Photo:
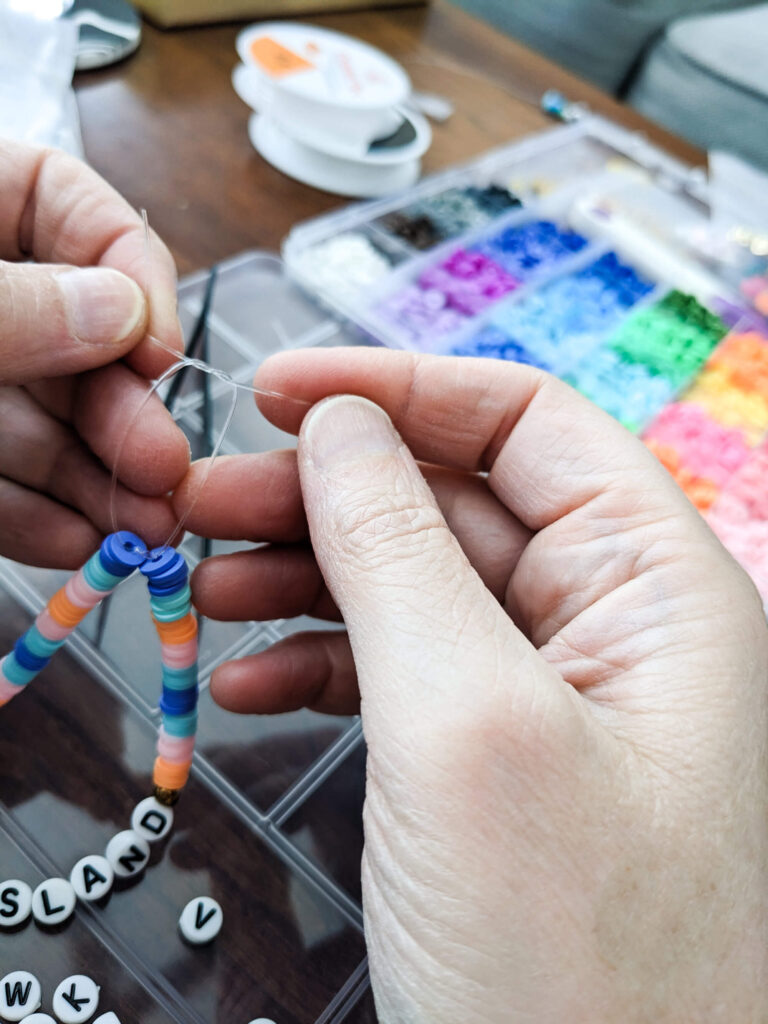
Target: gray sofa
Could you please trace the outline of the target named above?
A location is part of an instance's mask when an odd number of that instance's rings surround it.
[[[611,92],[625,98],[645,114],[704,147],[730,148],[759,164],[768,165],[768,4],[760,0],[453,0],[461,6],[483,18],[562,65]]]
[[[651,50],[628,90],[627,100],[647,116],[705,148],[719,148],[733,152],[768,170],[768,2],[754,7],[725,14],[679,19],[668,27],[660,41]]]

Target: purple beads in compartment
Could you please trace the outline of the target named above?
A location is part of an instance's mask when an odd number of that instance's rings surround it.
[[[436,289],[445,295],[448,305],[467,316],[475,316],[519,286],[520,282],[501,267],[480,253],[459,249],[443,262],[424,271],[419,278],[419,286],[424,289]]]
[[[416,285],[410,285],[388,297],[376,308],[380,317],[404,331],[409,339],[424,346],[463,327],[471,317],[476,316],[518,287],[520,282],[482,254],[459,249],[442,262],[422,272]]]
[[[501,266],[509,273],[519,279],[525,279],[534,273],[545,269],[584,249],[588,244],[587,239],[573,231],[546,220],[538,220],[506,228],[499,233],[477,243],[473,248]]]
[[[437,340],[462,328],[467,322],[467,318],[454,309],[449,307],[446,296],[438,289],[424,289],[416,285],[409,285],[390,296],[376,307],[380,317],[396,327],[410,340],[427,347],[430,341]]]

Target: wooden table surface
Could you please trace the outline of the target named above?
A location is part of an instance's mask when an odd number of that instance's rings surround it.
[[[178,809],[176,829],[137,887],[113,893],[106,906],[78,911],[71,925],[52,935],[30,924],[15,934],[0,932],[0,976],[12,969],[33,970],[44,985],[44,1008],[49,1008],[53,987],[68,974],[89,972],[102,987],[102,1010],[115,1010],[122,1024],[243,1024],[263,1015],[283,1024],[374,1024],[375,1012],[369,991],[346,1014],[343,999],[334,1012],[324,1010],[347,982],[350,1000],[364,974],[365,949],[359,923],[360,816],[364,750],[355,745],[350,759],[289,813],[282,797],[323,751],[346,741],[348,722],[288,715],[284,723],[252,719],[251,734],[211,706],[201,713],[203,752],[232,799],[228,810],[196,776]],[[183,274],[248,248],[276,249],[293,224],[344,202],[296,183],[266,165],[251,148],[246,131],[248,113],[230,84],[237,25],[163,32],[147,27],[140,52],[114,69],[80,75],[76,83],[86,149],[91,163],[136,206],[148,208],[151,223],[170,244]],[[113,612],[105,647],[124,634],[120,651],[104,651],[114,665],[125,658],[126,689],[110,688],[62,651],[26,697],[15,701],[0,715],[0,878],[17,877],[34,884],[50,873],[64,873],[84,853],[101,851],[109,837],[127,825],[132,806],[148,792],[154,733],[141,690],[156,692],[153,672],[135,667],[152,656],[133,619],[147,613],[132,600]],[[445,94],[456,103],[456,116],[437,127],[425,170],[440,169],[550,124],[535,105],[544,89],[552,86],[627,124],[643,128],[686,160],[697,161],[697,151],[653,128],[609,98],[440,0],[429,8],[333,15],[313,20],[376,43],[404,63],[418,88]],[[225,908],[225,930],[211,949],[192,951],[182,946],[174,925],[186,900],[208,891]],[[0,650],[6,650],[30,622],[29,613],[0,592]],[[313,862],[338,886],[342,899],[327,899],[311,873]],[[222,652],[232,639],[222,631]],[[50,586],[34,573],[35,586]]]
[[[233,92],[230,77],[237,60],[233,45],[240,26],[229,25],[162,32],[147,25],[140,51],[126,62],[108,70],[79,75],[76,84],[86,150],[90,162],[137,207],[147,207],[151,223],[172,248],[182,274],[237,252],[252,247],[275,250],[294,223],[340,205],[345,201],[291,181],[265,163],[251,147],[247,134],[248,109]],[[313,17],[315,23],[359,36],[402,60],[418,88],[445,94],[457,104],[456,116],[434,129],[435,141],[424,162],[426,172],[442,169],[525,134],[548,127],[552,122],[537,109],[539,97],[549,87],[557,87],[573,100],[584,100],[594,110],[647,132],[686,161],[697,162],[701,154],[592,87],[443,0],[430,6]]]

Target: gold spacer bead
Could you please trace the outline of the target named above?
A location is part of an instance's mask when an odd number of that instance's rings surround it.
[[[175,790],[162,787],[155,785],[153,790],[154,796],[158,802],[166,806],[173,806],[178,802],[180,795],[180,790]]]

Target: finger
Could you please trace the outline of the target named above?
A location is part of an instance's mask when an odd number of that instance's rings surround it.
[[[102,538],[99,533],[84,516],[40,494],[11,481],[0,478],[0,518],[2,525],[0,532],[0,555],[31,565],[62,569],[75,569],[80,567],[98,547]]]
[[[70,429],[47,414],[28,393],[18,388],[0,388],[0,422],[3,426],[0,450],[0,475],[53,498],[83,513],[100,532],[107,533],[112,529],[111,506],[111,476]],[[140,497],[122,486],[118,486],[114,496],[115,511],[122,527],[138,531],[150,542],[160,543],[171,534],[176,522],[169,499]]]
[[[149,395],[147,382],[126,366],[115,364],[86,374],[79,380],[74,403],[73,425],[86,444],[110,470],[115,470],[120,481],[133,491],[146,495],[164,494],[176,486],[186,473],[189,466],[190,450],[188,442],[156,394]]]
[[[347,625],[361,689],[363,717],[372,742],[403,744],[403,730],[411,732],[415,719],[469,715],[475,722],[477,710],[516,715],[558,703],[572,719],[572,693],[522,636],[481,581],[451,533],[422,474],[385,414],[369,402],[342,396],[317,405],[303,424],[298,451],[299,469],[312,542],[323,575]]]
[[[16,260],[32,257],[39,262],[71,264],[82,267],[96,265],[121,271],[143,287],[151,274],[151,288],[145,288],[152,300],[152,332],[165,345],[181,351],[182,337],[176,313],[176,275],[173,260],[167,249],[154,235],[151,242],[151,266],[147,267],[145,234],[142,220],[124,199],[90,168],[67,154],[3,140],[0,144],[0,209],[4,210],[0,230],[0,258]],[[143,340],[131,355],[132,366],[145,376],[156,376],[167,366],[171,357],[151,341]]]
[[[147,313],[144,295],[136,283],[118,271],[105,268],[77,269],[6,263],[0,265],[0,382],[11,383],[76,373],[114,361],[131,350],[144,334]]]
[[[285,450],[239,456],[218,456],[211,465],[208,459],[195,462],[173,495],[174,507],[179,518],[186,517],[187,528],[200,535],[225,540],[270,541],[280,543],[289,543],[306,539],[308,532],[301,497],[295,451]]]
[[[264,547],[256,550],[211,557],[196,568],[192,578],[193,600],[199,611],[207,617],[227,621],[266,621],[278,618],[290,618],[305,614],[324,619],[338,620],[340,615],[327,589],[311,549],[307,547]]]
[[[296,634],[257,654],[224,664],[216,669],[211,680],[212,697],[224,708],[238,713],[272,714],[296,710],[305,707],[328,714],[349,715],[359,712],[360,700],[354,663],[346,632],[322,632]]]
[[[308,536],[294,452],[287,451],[218,458],[207,476],[209,460],[195,463],[174,496],[174,506],[179,519],[192,507],[185,525],[196,534],[222,539],[268,541],[280,544],[301,540]],[[490,591],[500,600],[504,598],[509,579],[531,534],[492,494],[483,478],[427,466],[422,469],[452,532]],[[199,573],[196,598],[203,613],[214,618],[271,618],[305,614],[321,615],[302,602],[315,601],[314,607],[323,607],[314,588],[314,576],[305,588],[270,586],[268,593],[279,599],[271,613],[262,591],[269,573],[279,571],[282,548],[264,560],[232,557],[226,563],[226,589],[222,589],[221,571]],[[299,601],[286,604],[288,591],[299,596]],[[259,584],[252,583],[248,575],[259,570]]]
[[[679,560],[689,560],[694,549],[703,590],[713,597],[711,580],[722,578],[721,553],[707,527],[657,460],[615,421],[562,382],[531,368],[489,360],[455,359],[364,349],[343,349],[281,354],[266,361],[257,375],[258,386],[313,402],[344,388],[381,403],[417,458],[470,471],[488,471],[488,485],[504,505],[531,531],[542,531],[526,552],[525,562],[515,574],[507,608],[538,644],[545,643],[554,632],[630,580],[663,564],[671,574]],[[299,428],[297,405],[259,396],[261,411],[284,430]],[[685,601],[676,601],[675,607],[685,619]]]
[[[257,385],[314,403],[332,394],[355,393],[382,405],[416,459],[473,472],[486,471],[493,491],[529,528],[537,531],[593,497],[608,483],[640,489],[637,474],[663,482],[668,495],[678,493],[660,464],[613,419],[562,382],[528,366],[482,359],[450,358],[380,350],[347,348],[276,354],[265,362],[257,373]],[[258,404],[268,418],[283,429],[298,433],[304,412],[297,403],[258,395]]]

